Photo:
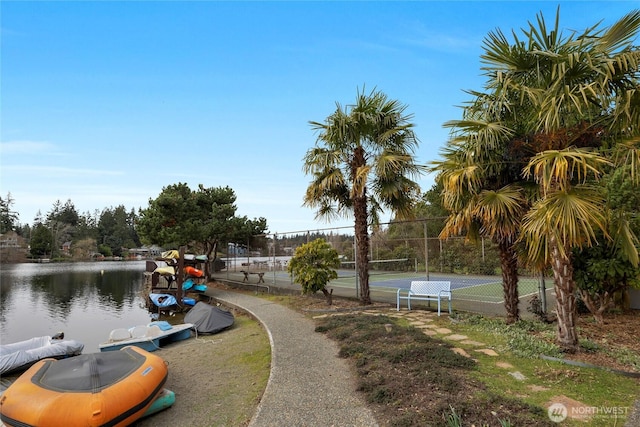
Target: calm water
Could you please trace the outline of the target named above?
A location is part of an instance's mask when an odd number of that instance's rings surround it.
[[[149,323],[150,317],[143,296],[145,261],[128,262],[102,262],[0,265],[0,344],[11,343],[37,336],[52,335],[61,331],[65,333],[65,338],[77,340],[84,344],[84,353],[98,352],[98,344],[106,340],[111,329],[134,326]]]

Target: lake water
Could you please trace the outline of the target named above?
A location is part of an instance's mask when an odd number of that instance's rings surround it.
[[[98,343],[108,340],[109,332],[115,328],[126,328],[149,323],[150,315],[143,296],[145,261],[124,261],[118,262],[57,263],[43,264],[9,264],[0,266],[0,343],[5,344],[40,336],[53,335],[58,332],[64,332],[65,338],[79,341],[84,344],[84,353],[99,352]]]

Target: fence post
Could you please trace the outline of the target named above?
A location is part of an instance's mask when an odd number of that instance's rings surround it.
[[[544,277],[544,272],[541,272],[540,274],[539,289],[541,305],[541,308],[543,313],[547,313],[546,292],[546,287]]]
[[[428,243],[427,224],[426,220],[423,224],[424,228],[424,232],[425,258],[425,268],[427,282],[429,279],[429,262]]]
[[[276,257],[277,237],[277,233],[274,233],[273,236],[273,281],[274,287],[276,284]]]
[[[355,280],[356,294],[356,298],[359,299],[359,277],[358,270],[359,272],[358,261],[357,242],[357,238],[355,230],[355,225],[354,227],[354,262]]]

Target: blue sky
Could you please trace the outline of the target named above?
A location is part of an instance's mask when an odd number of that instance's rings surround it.
[[[0,194],[4,199],[10,191],[21,223],[31,223],[39,209],[45,216],[55,202],[71,200],[80,214],[123,204],[128,209],[147,208],[149,198],[156,198],[165,186],[184,181],[194,190],[200,183],[207,187],[229,186],[237,193],[237,215],[267,218],[270,233],[353,225],[351,219],[329,223],[315,220],[314,211],[301,205],[310,178],[302,173],[302,157],[317,141],[308,121],[322,121],[336,109],[336,101],[344,106],[354,101],[358,90],[375,88],[406,105],[421,144],[415,155],[420,164],[435,160],[448,137],[442,123],[460,118],[459,106],[469,98],[463,90],[483,88],[479,57],[484,36],[498,28],[506,34],[524,27],[541,11],[551,26],[559,3],[563,29],[580,31],[600,21],[606,27],[640,4],[626,1],[503,2],[497,1],[326,2],[111,1],[4,1],[0,3],[1,23]],[[424,176],[419,181],[424,192],[433,185],[433,176]]]

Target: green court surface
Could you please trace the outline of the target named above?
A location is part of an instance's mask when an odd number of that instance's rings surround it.
[[[504,302],[502,282],[492,282],[494,283],[489,283],[460,288],[452,290],[453,299],[468,300],[473,300],[487,302],[502,303]],[[520,298],[538,293],[539,281],[535,279],[521,279],[518,283],[518,293]]]
[[[453,300],[460,300],[479,301],[498,304],[503,302],[503,289],[501,276],[477,276],[430,274],[429,280],[444,280],[451,281]],[[409,288],[411,280],[426,280],[425,273],[403,272],[401,273],[372,273],[369,278],[370,288],[382,291],[394,292],[399,288]],[[518,291],[520,298],[538,293],[540,282],[537,278],[521,277],[518,284]],[[349,288],[355,288],[355,277],[351,271],[351,275],[341,274],[339,278],[331,281],[330,286]]]

